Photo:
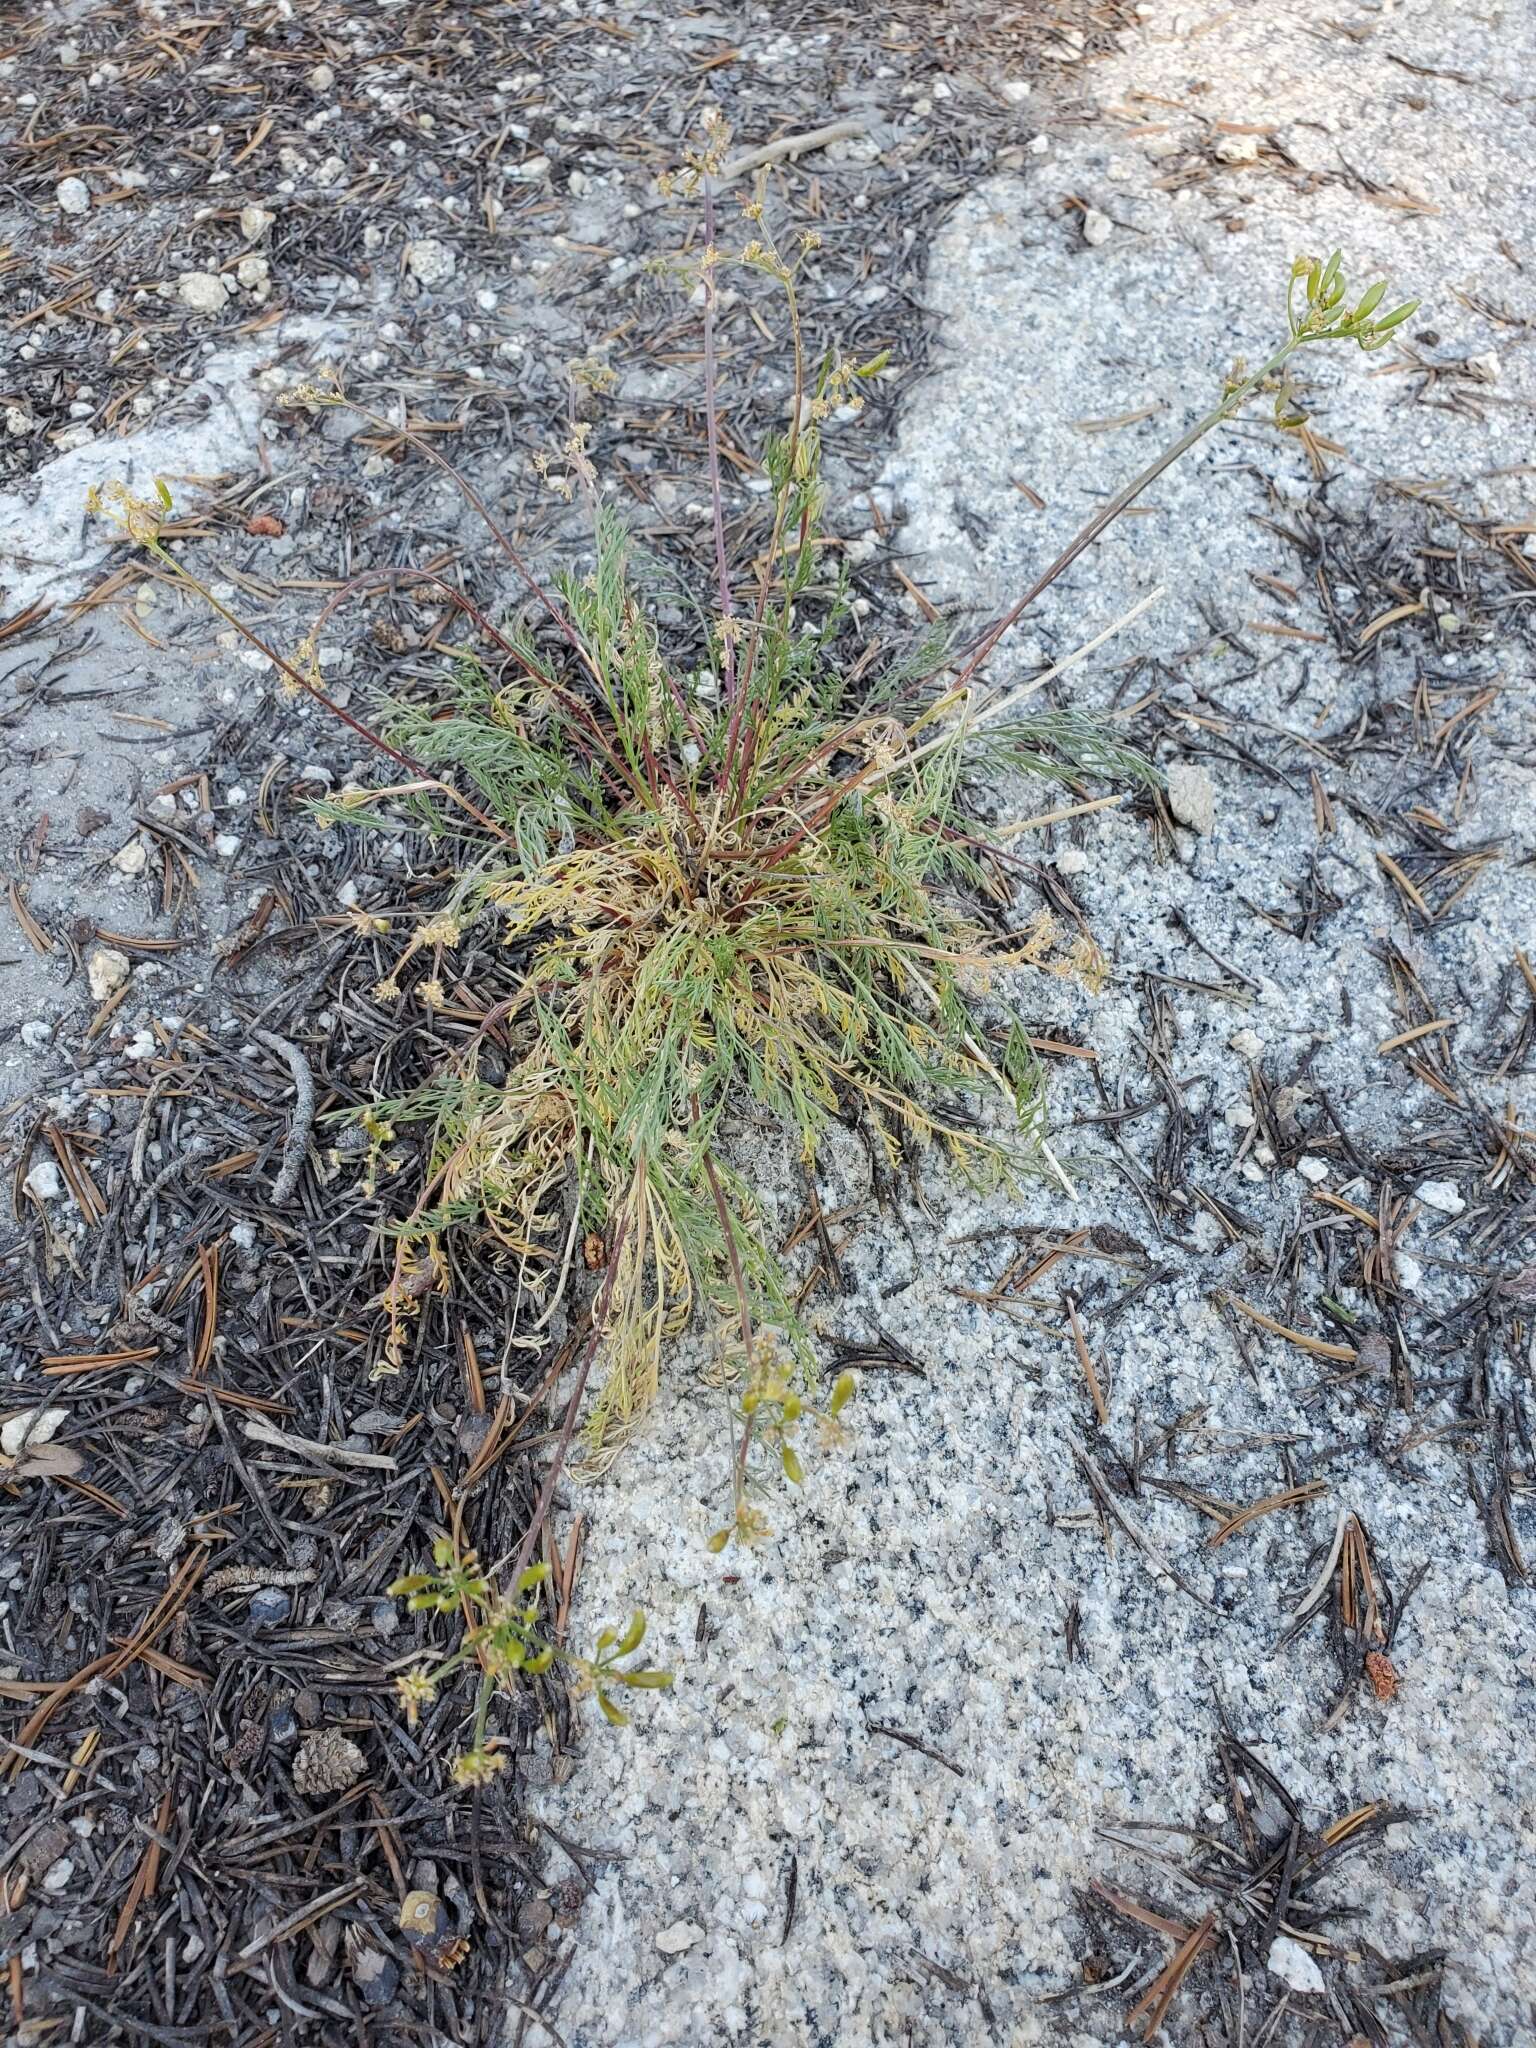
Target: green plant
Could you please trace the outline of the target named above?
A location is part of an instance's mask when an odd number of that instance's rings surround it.
[[[571,1691],[592,1691],[605,1718],[617,1727],[629,1720],[613,1699],[614,1689],[657,1690],[672,1684],[671,1672],[622,1665],[639,1647],[647,1629],[644,1615],[637,1610],[624,1632],[609,1628],[599,1634],[592,1657],[574,1655],[551,1637],[541,1623],[539,1590],[550,1574],[547,1564],[528,1565],[516,1575],[511,1594],[497,1593],[472,1550],[458,1554],[451,1539],[441,1536],[433,1546],[433,1571],[398,1578],[388,1589],[415,1613],[462,1613],[466,1628],[456,1651],[416,1666],[396,1680],[397,1695],[412,1728],[445,1679],[473,1662],[479,1670],[471,1740],[452,1765],[453,1780],[462,1787],[485,1782],[504,1767],[505,1756],[496,1737],[487,1733],[488,1708],[497,1690],[537,1678],[558,1663]]]
[[[999,971],[1026,965],[1099,985],[1105,966],[1092,940],[1040,917],[1005,943],[975,913],[981,896],[1007,897],[1006,841],[1025,826],[986,830],[967,803],[967,780],[1009,761],[1066,777],[1153,772],[1080,718],[1019,708],[1044,679],[1005,694],[978,683],[979,671],[1017,617],[1152,480],[1317,340],[1379,345],[1413,308],[1376,318],[1380,285],[1346,312],[1339,258],[1295,265],[1288,337],[1257,373],[1229,378],[1220,403],[1098,514],[1010,611],[962,650],[932,640],[874,676],[846,657],[847,582],[820,576],[821,435],[838,408],[856,408],[885,358],[807,357],[797,283],[811,235],[787,258],[766,231],[762,193],[745,203],[751,232],[733,253],[721,247],[713,184],[726,136],[715,122],[679,182],[702,202],[699,257],[714,586],[702,644],[666,646],[636,574],[636,553],[619,518],[599,497],[583,427],[565,441],[557,487],[591,501],[594,565],[545,589],[474,489],[430,443],[407,432],[409,445],[448,474],[480,513],[533,608],[501,623],[434,577],[478,633],[434,699],[392,703],[378,732],[331,704],[410,777],[317,806],[326,822],[364,825],[402,804],[451,856],[455,880],[430,917],[400,913],[410,935],[375,995],[441,1005],[443,964],[472,925],[493,918],[521,964],[517,993],[487,1018],[515,1047],[505,1079],[483,1078],[478,1036],[424,1089],[366,1112],[373,1156],[406,1124],[429,1127],[429,1166],[416,1203],[398,1225],[381,1368],[398,1366],[424,1295],[447,1284],[442,1235],[460,1224],[483,1229],[545,1301],[566,1285],[578,1243],[596,1243],[602,1275],[541,1506],[547,1505],[600,1355],[603,1368],[582,1429],[589,1456],[606,1456],[658,1390],[663,1350],[703,1300],[719,1320],[722,1380],[732,1409],[731,1522],[716,1542],[761,1531],[751,1496],[769,1472],[800,1478],[794,1426],[816,1412],[816,1355],[766,1235],[754,1187],[729,1159],[731,1121],[750,1105],[786,1132],[810,1166],[834,1118],[859,1116],[896,1164],[910,1148],[936,1142],[959,1174],[994,1186],[1037,1164],[1066,1180],[1044,1134],[1040,1068],[1017,1018],[996,1030]],[[784,293],[795,382],[787,429],[764,449],[771,528],[755,572],[732,573],[719,465],[718,277],[730,262],[770,277]],[[326,702],[309,642],[289,661],[215,604],[299,688]],[[123,500],[117,515],[174,572],[195,581],[159,538],[160,511]],[[339,387],[304,386],[298,404],[348,404]],[[830,1435],[851,1388],[842,1381],[819,1418]],[[1295,424],[1283,381],[1276,418]]]

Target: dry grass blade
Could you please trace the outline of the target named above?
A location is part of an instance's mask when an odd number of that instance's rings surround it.
[[[1149,2040],[1157,2034],[1172,2003],[1188,1974],[1212,1940],[1216,1926],[1214,1914],[1208,1913],[1186,1936],[1160,1976],[1127,2015],[1127,2025],[1132,2028],[1142,2026],[1142,2040]]]
[[[1280,1491],[1246,1507],[1231,1516],[1207,1538],[1207,1547],[1213,1549],[1225,1543],[1233,1536],[1269,1514],[1325,1497],[1329,1490],[1325,1481],[1315,1480]]]
[[[1357,1361],[1359,1355],[1354,1346],[1332,1343],[1311,1337],[1277,1321],[1240,1297],[1229,1293],[1224,1298],[1230,1305],[1259,1326],[1298,1348],[1317,1356],[1350,1363]]]

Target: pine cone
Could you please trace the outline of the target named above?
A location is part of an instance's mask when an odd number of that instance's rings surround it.
[[[346,1790],[365,1774],[367,1767],[363,1753],[349,1738],[334,1730],[320,1730],[306,1737],[296,1754],[293,1767],[294,1788],[304,1797],[317,1798]]]

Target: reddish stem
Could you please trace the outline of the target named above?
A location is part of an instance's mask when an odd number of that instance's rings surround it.
[[[736,693],[736,680],[732,598],[725,538],[718,409],[718,367],[716,333],[715,237],[716,221],[713,195],[707,177],[703,184],[704,248],[702,267],[703,290],[704,389],[709,481],[718,596],[722,623],[722,659],[724,702],[732,704]]]

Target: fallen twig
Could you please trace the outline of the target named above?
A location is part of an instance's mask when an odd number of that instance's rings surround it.
[[[290,1200],[297,1189],[315,1117],[316,1099],[313,1076],[306,1057],[296,1045],[263,1028],[253,1034],[260,1043],[283,1057],[294,1080],[296,1096],[292,1120],[279,1171],[270,1193],[273,1203],[280,1206]]]

